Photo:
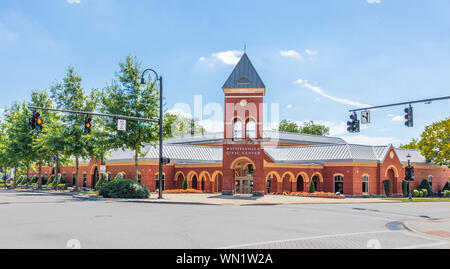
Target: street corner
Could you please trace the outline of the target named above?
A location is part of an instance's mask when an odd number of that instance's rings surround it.
[[[435,239],[444,240],[450,241],[450,219],[427,219],[425,220],[416,220],[408,221],[404,222],[404,227],[410,231],[419,234],[423,236],[430,237]]]

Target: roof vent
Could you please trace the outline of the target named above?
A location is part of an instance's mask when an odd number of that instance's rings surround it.
[[[237,82],[239,84],[250,84],[251,82],[248,77],[244,76],[242,78],[241,76]]]

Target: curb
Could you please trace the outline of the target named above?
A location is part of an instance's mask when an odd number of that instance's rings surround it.
[[[403,222],[403,227],[409,231],[416,234],[429,239],[444,241],[450,241],[450,239],[449,239],[434,235],[425,233],[418,230],[414,228],[409,224],[412,221],[407,221]],[[421,220],[424,221],[426,220]]]

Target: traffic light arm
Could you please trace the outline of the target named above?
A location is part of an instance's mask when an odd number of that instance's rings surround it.
[[[447,97],[442,97],[427,99],[413,101],[398,103],[377,106],[361,108],[362,109],[355,109],[349,110],[349,112],[353,112],[362,111],[370,109],[382,108],[387,107],[397,106],[404,105],[412,104],[416,103],[420,103],[436,101],[441,100],[450,99],[450,96],[445,96]]]
[[[159,123],[159,119],[155,120],[155,119],[142,118],[138,117],[133,117],[120,115],[110,114],[97,113],[80,111],[67,110],[48,108],[36,107],[32,106],[28,106],[29,109],[52,111],[66,113],[67,113],[96,116],[106,117],[117,118],[115,119],[131,120],[135,121],[148,122]]]

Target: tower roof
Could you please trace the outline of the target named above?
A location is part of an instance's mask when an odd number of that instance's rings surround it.
[[[229,77],[222,88],[227,89],[233,89],[252,88],[265,89],[265,86],[248,57],[246,53],[244,53],[240,60]]]

